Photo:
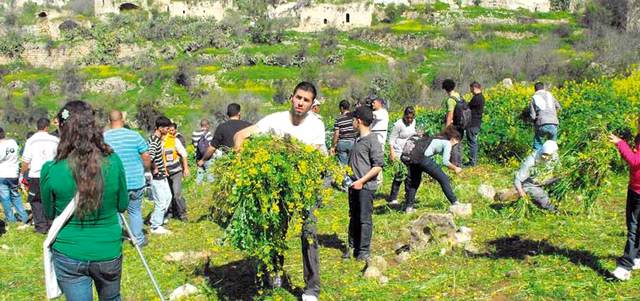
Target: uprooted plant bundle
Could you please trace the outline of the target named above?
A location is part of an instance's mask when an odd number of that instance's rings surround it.
[[[288,234],[299,233],[305,218],[316,204],[318,197],[324,193],[323,184],[325,176],[344,175],[345,171],[340,168],[334,158],[328,157],[312,147],[290,137],[282,138],[267,136],[256,136],[247,141],[240,152],[233,152],[216,160],[212,168],[216,177],[212,187],[213,191],[212,204],[216,220],[225,228],[225,240],[236,248],[260,260],[267,272],[274,271],[273,258],[282,254],[287,249],[286,238]]]

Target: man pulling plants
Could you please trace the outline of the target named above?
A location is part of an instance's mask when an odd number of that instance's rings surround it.
[[[313,114],[309,113],[317,95],[315,86],[308,82],[301,82],[295,87],[291,99],[291,110],[274,113],[263,118],[257,123],[238,132],[234,138],[235,149],[240,150],[244,141],[253,134],[270,133],[280,136],[289,135],[318,150],[326,150],[325,139],[325,130],[323,122]],[[307,215],[303,217],[305,219],[301,235],[302,245],[302,257],[305,286],[302,300],[307,301],[317,300],[320,292],[319,260],[316,225],[316,218],[313,213],[315,208],[311,208]],[[277,273],[271,284],[276,287],[283,285]],[[283,258],[277,258],[279,268],[282,268]]]
[[[520,197],[530,196],[537,205],[542,208],[555,213],[557,210],[550,201],[547,193],[544,188],[555,182],[558,178],[555,177],[554,173],[559,162],[558,155],[558,146],[555,141],[549,140],[543,144],[541,148],[530,155],[523,161],[519,170],[516,174],[514,182],[515,187]]]

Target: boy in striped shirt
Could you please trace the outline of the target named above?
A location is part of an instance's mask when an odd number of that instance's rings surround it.
[[[155,120],[155,130],[149,140],[149,154],[151,158],[151,174],[152,172],[151,189],[152,199],[154,202],[154,209],[150,217],[151,227],[151,233],[156,234],[170,234],[171,232],[163,227],[164,216],[171,202],[172,196],[169,184],[167,179],[168,173],[164,162],[163,153],[163,139],[167,134],[171,122],[167,117],[161,116]]]

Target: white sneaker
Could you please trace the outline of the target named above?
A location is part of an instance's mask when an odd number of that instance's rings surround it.
[[[395,205],[399,204],[398,200],[396,199],[393,200],[388,203],[391,205]]]
[[[406,213],[409,214],[416,212],[416,211],[417,210],[412,207],[407,207],[405,210]]]
[[[171,231],[167,229],[162,226],[160,226],[156,228],[152,228],[150,232],[154,234],[169,234],[173,233]]]
[[[640,268],[640,258],[637,258],[633,260],[634,264],[635,265],[631,268],[634,270],[639,270]]]
[[[630,279],[631,277],[631,272],[621,267],[616,267],[616,268],[612,273],[613,276],[618,280],[622,281],[626,281]]]
[[[28,224],[24,224],[19,226],[15,229],[20,230],[25,230],[30,228],[32,226]]]
[[[318,301],[318,298],[316,296],[304,294],[302,296],[302,301]]]

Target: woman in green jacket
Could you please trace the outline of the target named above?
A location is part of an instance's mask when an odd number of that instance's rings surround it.
[[[116,213],[127,210],[128,198],[125,174],[121,160],[104,141],[101,129],[96,124],[94,111],[90,105],[82,101],[73,101],[67,103],[57,114],[60,130],[60,141],[55,159],[45,164],[42,169],[40,186],[45,213],[50,219],[60,215],[75,195],[79,195],[74,213],[58,234],[52,246],[54,266],[59,285],[67,300],[93,300],[93,281],[96,287],[100,300],[120,300],[120,278],[122,267],[122,230]]]

